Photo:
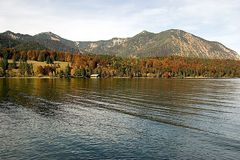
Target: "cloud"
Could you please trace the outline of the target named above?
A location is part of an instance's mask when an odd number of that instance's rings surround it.
[[[219,41],[229,47],[240,52],[240,47],[238,43],[240,40],[240,34],[238,30],[240,27],[240,5],[239,0],[231,0],[227,1],[223,0],[203,0],[199,1],[191,0],[171,0],[167,1],[159,0],[150,0],[146,1],[142,0],[100,0],[102,1],[94,0],[83,1],[73,0],[69,1],[59,0],[9,0],[7,1],[0,1],[1,10],[0,11],[0,31],[11,30],[15,32],[34,34],[45,31],[51,31],[65,38],[73,40],[90,40],[109,39],[113,37],[127,37],[132,36],[143,30],[148,30],[154,32],[159,32],[167,29],[176,28],[182,29],[207,39]]]

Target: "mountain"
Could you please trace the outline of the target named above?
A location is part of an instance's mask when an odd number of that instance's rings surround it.
[[[78,49],[73,41],[72,41],[62,38],[59,36],[51,32],[43,32],[39,34],[33,36],[34,41],[35,41],[43,45],[47,48],[51,49],[52,50],[63,51],[67,51],[76,52]]]
[[[194,35],[181,30],[172,29],[155,34],[150,32],[144,31],[134,36],[134,37],[122,39],[116,38],[107,41],[87,42],[78,42],[78,46],[81,50],[97,54],[103,53],[120,56],[129,57],[131,56],[136,57],[148,57],[163,56],[174,55],[186,57],[204,58],[217,59],[239,59],[239,55],[234,51],[217,42],[209,41],[203,39]]]
[[[46,49],[46,47],[37,42],[33,40],[32,36],[28,35],[21,34],[17,33],[14,33],[10,31],[6,31],[6,32],[0,34],[0,48],[14,48],[20,50],[24,50],[41,49]]]
[[[4,47],[8,47],[15,48],[20,50],[45,49],[49,49],[59,51],[69,51],[74,52],[78,51],[78,49],[75,44],[75,42],[61,38],[61,37],[55,34],[50,32],[46,32],[40,33],[36,35],[32,36],[30,35],[26,35],[18,33],[14,33],[10,31],[6,31],[6,32],[0,34],[0,48]]]
[[[184,31],[175,29],[165,31],[158,33],[152,33],[147,31],[143,31],[135,36],[127,38],[113,38],[109,40],[91,41],[73,41],[65,39],[53,33],[49,32],[45,32],[32,36],[15,33],[8,31],[0,34],[0,47],[12,47],[18,49],[40,49],[47,48],[52,50],[61,51],[66,51],[87,53],[102,54],[113,55],[125,57],[146,57],[165,56],[174,55],[186,57],[202,58],[219,59],[240,59],[240,56],[234,51],[226,47],[221,43],[212,41],[208,41],[204,39]]]

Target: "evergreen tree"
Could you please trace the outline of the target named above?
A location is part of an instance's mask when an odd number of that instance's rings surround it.
[[[19,68],[20,74],[24,76],[29,76],[33,75],[33,65],[32,64],[28,64],[27,62],[20,61]]]
[[[83,69],[80,69],[81,75],[84,77],[86,77],[86,72],[85,68],[81,68]]]
[[[68,64],[65,69],[65,77],[68,78],[71,76],[71,69],[69,65],[70,64]]]
[[[49,56],[47,56],[46,61],[47,64],[51,64],[51,60]]]
[[[38,61],[43,62],[45,61],[45,57],[43,53],[40,52],[38,56]]]
[[[0,62],[0,66],[2,67],[3,71],[3,75],[6,76],[6,71],[8,68],[9,63],[8,62],[8,54],[7,53],[3,53],[3,58]]]
[[[17,68],[16,58],[15,53],[12,58],[13,62],[12,64],[12,68]]]
[[[8,61],[7,54],[5,53],[3,57],[3,62],[2,60],[3,66],[2,64],[3,70],[7,70],[8,68],[8,64],[9,66]]]

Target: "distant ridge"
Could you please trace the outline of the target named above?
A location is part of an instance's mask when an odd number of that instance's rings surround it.
[[[214,59],[240,59],[240,56],[234,51],[228,48],[219,42],[209,41],[184,31],[176,29],[171,29],[158,33],[152,33],[147,31],[143,31],[136,35],[132,37],[126,38],[113,38],[109,40],[91,41],[73,41],[65,39],[51,32],[44,32],[37,34],[33,36],[16,33],[9,31],[0,34],[0,48],[8,47],[15,48],[20,50],[39,49],[49,49],[59,51],[65,51],[87,53],[101,54],[114,55],[124,57],[145,57],[168,56],[173,55],[185,57],[201,58]]]

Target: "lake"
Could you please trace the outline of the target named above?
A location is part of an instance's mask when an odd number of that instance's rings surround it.
[[[105,159],[240,159],[240,79],[70,79],[13,79],[0,79],[0,159],[6,160],[11,159]]]

